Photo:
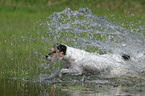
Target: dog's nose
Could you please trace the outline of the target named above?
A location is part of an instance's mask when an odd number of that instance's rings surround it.
[[[46,59],[50,56],[48,55],[44,56],[46,57]]]

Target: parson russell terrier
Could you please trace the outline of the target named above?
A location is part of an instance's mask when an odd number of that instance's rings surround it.
[[[46,59],[53,61],[55,59],[63,59],[68,61],[69,62],[68,65],[69,68],[67,69],[62,69],[58,74],[60,78],[61,76],[62,78],[63,74],[67,73],[71,74],[80,75],[83,73],[87,72],[91,72],[100,73],[101,71],[105,71],[113,76],[120,76],[124,74],[126,74],[127,66],[126,68],[125,64],[121,64],[123,63],[130,60],[130,56],[125,54],[121,55],[117,54],[119,55],[112,54],[98,55],[84,51],[84,50],[77,49],[72,47],[70,47],[64,44],[57,44],[50,50],[52,50],[47,56],[46,54]]]

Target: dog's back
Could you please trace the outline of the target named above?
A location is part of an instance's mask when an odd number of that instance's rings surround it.
[[[108,54],[102,55],[98,55],[91,53],[87,52],[83,50],[78,49],[70,47],[67,47],[68,49],[66,53],[67,53],[65,57],[64,58],[68,60],[69,60],[70,63],[72,63],[71,66],[75,66],[75,68],[78,67],[82,67],[81,69],[89,71],[98,72],[104,71],[105,70],[113,72],[112,74],[114,74],[114,75],[119,73],[121,76],[121,70],[123,75],[125,71],[124,72],[125,66],[120,64],[122,63],[120,62],[123,62],[122,57],[119,55]]]

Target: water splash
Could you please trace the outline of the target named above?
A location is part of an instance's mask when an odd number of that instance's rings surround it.
[[[90,52],[94,52],[96,54],[107,54],[111,53],[116,54],[127,54],[131,56],[133,61],[129,61],[125,64],[131,68],[130,72],[134,73],[135,71],[137,76],[140,73],[144,73],[145,71],[145,37],[142,32],[138,32],[138,30],[145,30],[141,26],[137,29],[132,28],[127,30],[121,26],[114,23],[105,16],[101,16],[93,15],[90,9],[86,8],[80,8],[79,10],[73,11],[69,8],[67,8],[61,12],[55,12],[51,15],[48,17],[46,17],[46,20],[38,22],[39,26],[37,26],[39,30],[38,31],[38,32],[42,31],[47,34],[49,34],[49,37],[46,37],[46,35],[42,36],[43,39],[49,42],[51,42],[50,44],[58,43],[58,42],[67,44],[69,46],[86,50]]]

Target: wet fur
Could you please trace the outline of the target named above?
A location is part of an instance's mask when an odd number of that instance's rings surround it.
[[[98,55],[93,54],[85,51],[83,50],[78,49],[71,47],[68,46],[63,44],[56,44],[52,50],[47,56],[46,54],[46,58],[50,60],[54,60],[56,58],[60,59],[60,58],[68,61],[69,62],[68,64],[69,68],[67,69],[63,69],[57,72],[58,73],[53,75],[60,75],[58,76],[62,78],[63,74],[67,73],[75,75],[81,75],[82,73],[89,72],[98,73],[104,71],[108,72],[113,76],[120,76],[124,74],[126,74],[126,69],[128,68],[119,62],[124,62],[130,60],[130,56],[125,54],[121,55],[112,54]],[[49,77],[53,77],[55,76],[51,76]],[[56,52],[56,53],[54,52],[55,50]]]

